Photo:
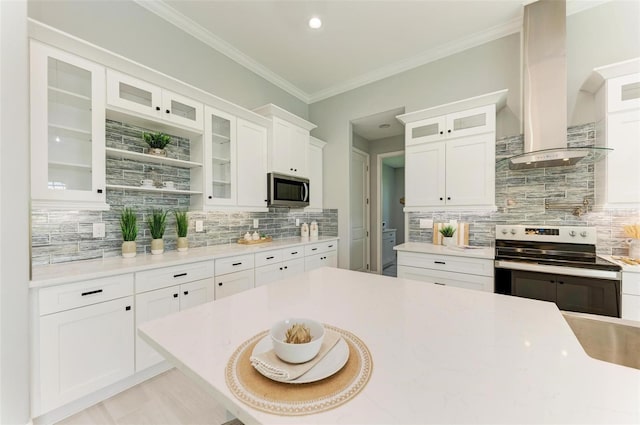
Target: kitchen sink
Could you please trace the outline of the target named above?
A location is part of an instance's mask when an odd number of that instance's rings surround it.
[[[584,315],[568,313],[562,314],[587,354],[593,358],[608,362],[633,368],[640,370],[640,328],[640,322],[635,322],[605,317],[601,318],[593,315]]]

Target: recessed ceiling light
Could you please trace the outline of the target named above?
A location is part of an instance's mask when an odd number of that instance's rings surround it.
[[[383,123],[385,124],[380,124],[378,127],[381,129],[385,129],[390,127],[391,125],[387,123]]]
[[[318,17],[313,17],[309,20],[308,24],[310,28],[314,29],[318,29],[322,26],[322,22],[320,18]]]

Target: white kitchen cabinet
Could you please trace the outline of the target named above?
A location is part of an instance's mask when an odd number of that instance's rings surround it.
[[[601,147],[614,148],[603,160],[596,162],[595,174],[596,186],[596,204],[610,207],[627,208],[634,208],[640,206],[640,168],[638,164],[640,160],[640,73],[636,73],[606,80],[596,95],[596,101],[599,105],[600,118],[597,124],[597,145]]]
[[[493,206],[495,202],[495,132],[483,134],[467,136],[452,140],[446,141],[445,180],[446,189],[444,196],[446,206]]]
[[[148,321],[162,317],[207,302],[214,300],[214,261],[202,261],[194,263],[159,268],[136,273],[136,294],[135,298],[136,310],[136,327]],[[136,334],[135,347],[136,353],[135,370],[139,372],[163,361],[163,357],[152,348]]]
[[[280,250],[273,250],[262,252],[255,254],[255,287],[261,286],[297,274],[304,272],[304,246]]]
[[[407,146],[478,134],[489,133],[495,132],[495,105],[488,105],[480,107],[451,113],[447,115],[432,117],[409,123],[406,127],[406,144]]]
[[[396,244],[396,229],[385,229],[382,233],[382,266],[385,267],[390,264],[394,262],[396,258],[396,254],[393,248]]]
[[[272,104],[268,104],[253,111],[271,119],[272,123],[268,137],[268,170],[288,175],[303,177],[309,177],[308,162],[308,155],[310,131],[317,126]]]
[[[209,278],[136,294],[136,327],[146,322],[211,301],[214,299],[214,283],[213,276]],[[136,356],[135,367],[136,371],[141,371],[164,360],[165,359],[136,334]]]
[[[107,68],[107,102],[110,107],[120,108],[124,112],[139,114],[151,118],[160,122],[164,121],[173,126],[179,126],[196,130],[201,132],[203,128],[203,104],[194,100],[149,83]]]
[[[107,210],[105,182],[105,70],[102,66],[32,40],[30,44],[31,142],[31,195],[34,206],[40,207]]]
[[[47,412],[128,377],[134,373],[134,321],[133,274],[113,277],[41,289],[38,295],[40,308],[37,338],[37,356],[35,360],[38,364],[34,394],[34,416]]]
[[[309,271],[318,268],[327,266],[330,267],[337,267],[337,241],[328,241],[316,243],[312,243],[305,246],[305,271]]]
[[[622,271],[622,286],[621,290],[622,294],[621,317],[628,320],[640,321],[640,273],[634,272],[628,272]]]
[[[239,159],[237,169],[237,205],[244,207],[261,207],[266,208],[267,204],[267,128],[257,124],[238,118],[237,121],[237,158]]]
[[[323,141],[314,137],[310,137],[309,152],[309,165],[308,163],[310,187],[309,206],[305,208],[305,211],[322,211],[323,207],[323,150],[326,143]]]
[[[436,254],[417,253],[399,251],[398,256],[398,277],[433,283],[489,292],[493,292],[494,282],[494,271],[493,260]]]
[[[253,269],[220,275],[216,275],[215,280],[215,299],[218,300],[255,287],[254,282],[254,270]]]
[[[205,155],[206,159],[205,176],[205,205],[212,207],[219,206],[266,207],[267,144],[267,129],[260,125],[238,118],[234,116],[207,106],[205,110]]]
[[[407,146],[405,152],[405,210],[410,207],[445,205],[446,185],[446,147],[445,142],[437,142],[418,145]]]

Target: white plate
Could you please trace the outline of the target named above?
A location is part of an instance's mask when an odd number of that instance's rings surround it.
[[[307,372],[294,380],[276,380],[280,382],[296,384],[310,383],[324,379],[338,372],[346,363],[349,357],[349,348],[344,338],[340,337],[339,341],[336,344],[325,356],[325,357],[321,360]],[[270,335],[265,335],[255,346],[252,352],[252,356],[274,349],[270,339]]]

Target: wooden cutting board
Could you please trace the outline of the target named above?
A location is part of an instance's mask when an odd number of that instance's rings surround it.
[[[457,224],[457,229],[454,235],[456,239],[456,243],[458,246],[469,245],[469,223],[459,222]],[[441,228],[446,226],[450,223],[434,223],[433,228],[433,245],[442,245],[442,235],[439,231]]]

